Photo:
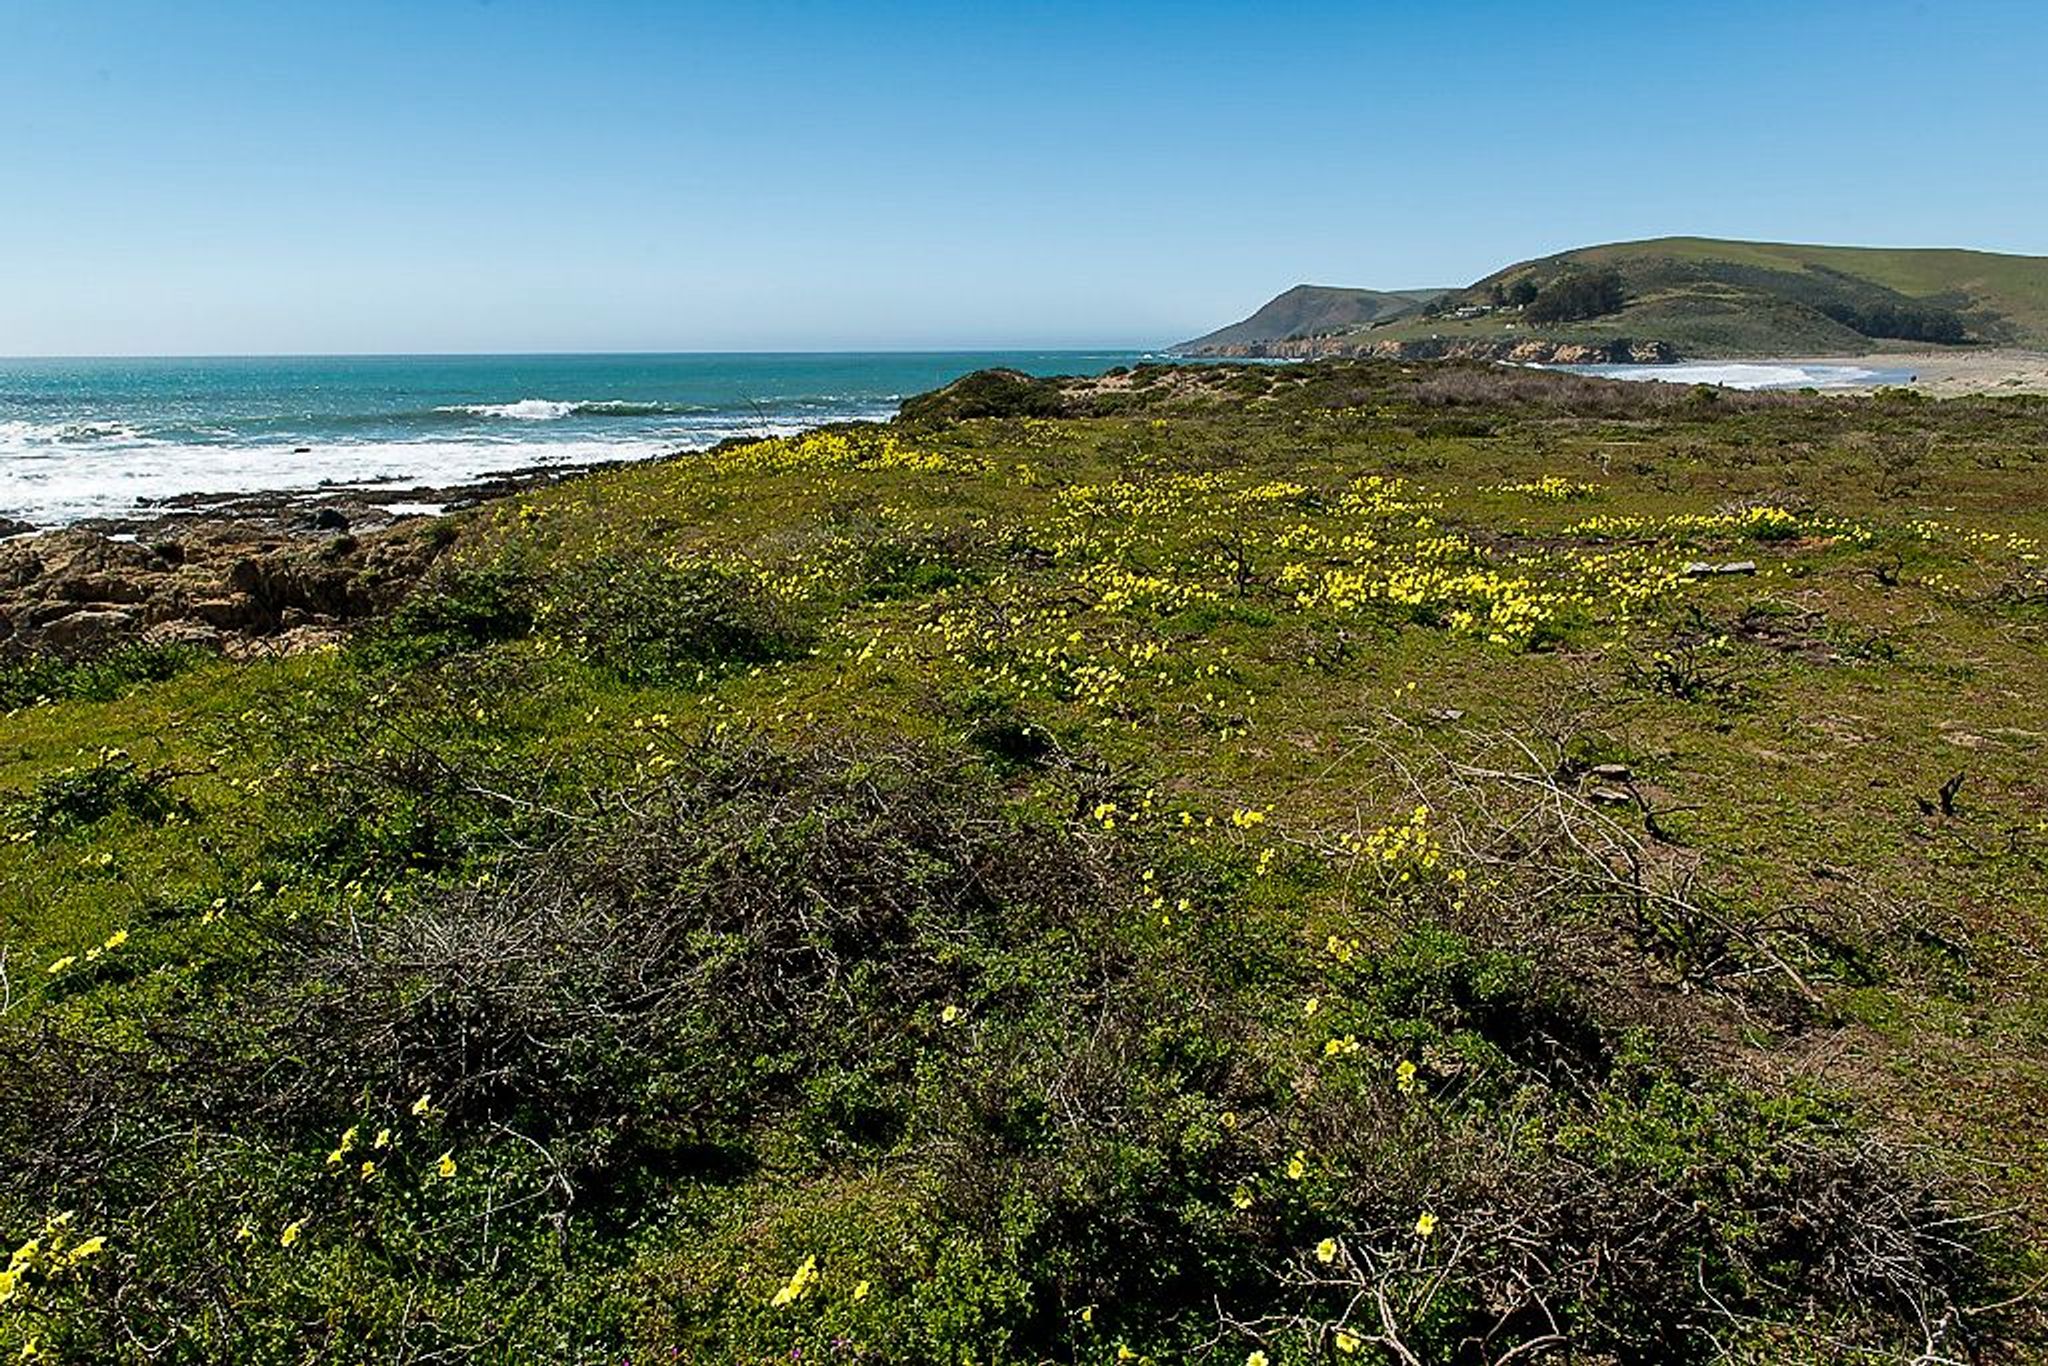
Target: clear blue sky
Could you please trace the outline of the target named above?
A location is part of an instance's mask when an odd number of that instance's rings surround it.
[[[0,354],[563,349],[737,349],[1159,344],[1229,321],[1295,281],[1392,286],[1464,283],[1510,260],[1595,241],[1678,232],[1881,245],[1962,245],[2048,255],[2048,5],[2040,2],[1412,3],[723,3],[543,0],[0,0]]]

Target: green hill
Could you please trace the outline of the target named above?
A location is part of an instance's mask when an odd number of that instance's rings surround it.
[[[1364,318],[1313,351],[1341,353],[1422,343],[1459,346],[1468,354],[1553,343],[1663,342],[1679,355],[1702,356],[1833,354],[1943,345],[2048,346],[2048,259],[1955,249],[1902,249],[1798,245],[1673,237],[1587,247],[1515,263],[1460,289],[1423,301],[1407,313]],[[1309,335],[1327,338],[1334,329],[1278,331],[1261,320],[1286,318],[1284,295],[1245,322],[1183,346],[1194,352]]]
[[[1620,279],[1627,302],[1615,313],[1573,321],[1620,335],[1660,338],[1689,351],[1765,352],[1810,346],[1870,349],[1893,343],[2048,345],[2048,259],[1951,249],[1895,249],[1774,244],[1676,237],[1583,248],[1509,266],[1451,297],[1456,304],[1482,305],[1523,280],[1542,288],[1572,273],[1613,272]]]
[[[1387,291],[1300,284],[1282,293],[1243,320],[1177,346],[1176,350],[1193,350],[1343,333],[1413,313],[1448,290],[1436,289]]]

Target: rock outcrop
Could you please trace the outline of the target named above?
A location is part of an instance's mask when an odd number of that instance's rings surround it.
[[[235,654],[306,649],[339,639],[350,624],[391,609],[449,541],[446,529],[416,520],[365,534],[290,535],[235,522],[203,523],[162,528],[160,535],[139,537],[75,528],[0,543],[0,653],[15,655],[36,650],[85,651],[130,641],[191,644]]]

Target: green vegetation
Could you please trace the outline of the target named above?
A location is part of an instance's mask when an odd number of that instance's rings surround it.
[[[130,644],[77,655],[32,654],[18,657],[0,657],[0,709],[8,710],[61,699],[112,700],[140,684],[168,679],[209,659],[207,652],[183,646]]]
[[[1740,395],[1471,365],[1144,368],[1076,382],[982,375],[906,406],[906,418],[615,470],[479,509],[407,603],[340,651],[85,674],[47,661],[13,699],[0,760],[0,1103],[0,1354],[83,1361],[1654,1362],[2026,1361],[2048,1349],[2039,1291],[2048,1208],[2048,941],[2046,400]]]
[[[1722,277],[1737,287],[1753,279],[1767,288],[1782,288],[1794,302],[1834,293],[1881,298],[1886,295],[1952,309],[1977,326],[1982,340],[2032,346],[2048,345],[2048,258],[1955,249],[1871,248],[1797,245],[1676,237],[1588,248],[1546,259],[1594,268],[1665,270],[1680,276],[1689,269],[1701,284]]]
[[[1618,313],[1627,302],[1627,286],[1620,273],[1612,268],[1595,271],[1569,270],[1526,292],[1527,301],[1522,315],[1535,324],[1576,321]]]
[[[1436,292],[1401,311],[1388,310],[1311,329],[1296,325],[1292,291],[1236,326],[1183,345],[1186,350],[1332,334],[1362,345],[1442,339],[1504,345],[1536,339],[1568,343],[1665,342],[1686,356],[1779,356],[1857,353],[1900,346],[1974,343],[2048,348],[2048,259],[1961,250],[1827,247],[1676,237],[1582,248],[1511,265],[1462,290]]]
[[[1551,314],[1530,310],[1529,321],[1538,325],[1600,316],[1613,335],[1665,340],[1692,354],[1785,354],[1808,350],[1865,351],[1883,343],[2048,345],[2048,260],[1964,251],[1816,247],[1674,238],[1587,248],[1512,266],[1445,300],[1490,299],[1496,286],[1510,290],[1525,281],[1550,291],[1561,281],[1612,276],[1627,301],[1625,307]]]
[[[1232,325],[1178,345],[1175,349],[1193,351],[1219,346],[1341,334],[1413,314],[1447,291],[1436,289],[1386,291],[1307,285],[1297,285],[1269,301],[1252,315]]]

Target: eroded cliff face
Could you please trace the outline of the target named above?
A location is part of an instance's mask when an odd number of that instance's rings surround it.
[[[1611,342],[1571,342],[1528,337],[1373,340],[1353,335],[1284,340],[1192,349],[1185,354],[1222,358],[1278,358],[1315,359],[1335,357],[1414,360],[1472,359],[1531,364],[1663,364],[1680,360],[1679,352],[1667,341],[1618,339]]]

